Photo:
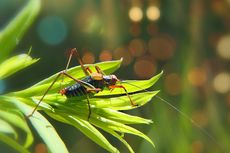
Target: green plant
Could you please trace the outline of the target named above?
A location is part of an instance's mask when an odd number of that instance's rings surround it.
[[[72,125],[78,129],[88,137],[102,147],[110,152],[119,152],[115,147],[111,145],[107,139],[96,129],[99,128],[107,132],[117,138],[127,147],[130,152],[134,152],[129,144],[125,140],[123,135],[127,133],[139,136],[147,140],[154,146],[153,142],[146,135],[130,126],[130,124],[149,124],[153,122],[147,119],[122,113],[120,110],[124,110],[135,109],[130,104],[129,100],[123,91],[116,89],[112,92],[105,90],[90,98],[92,113],[89,121],[87,121],[88,109],[86,99],[83,95],[82,97],[68,98],[57,93],[60,87],[60,83],[61,79],[59,79],[52,88],[39,106],[39,110],[43,111],[51,117],[61,122]],[[20,152],[30,152],[28,148],[33,142],[33,137],[32,132],[27,123],[27,117],[32,111],[34,107],[57,74],[55,74],[24,90],[1,95],[0,96],[0,140],[14,149]],[[39,59],[32,59],[29,55],[25,54],[18,55],[7,59],[8,56],[16,45],[15,40],[20,40],[23,34],[35,18],[40,7],[40,0],[31,0],[27,5],[4,30],[1,31],[0,40],[0,51],[1,55],[0,62],[0,79],[4,79],[20,70],[25,68],[37,62]],[[31,124],[41,137],[47,146],[50,152],[68,152],[68,151],[63,142],[56,132],[54,128],[45,117],[36,111],[33,116],[28,119]],[[142,91],[152,86],[160,77],[162,73],[161,73],[148,80],[136,81],[128,80],[123,84],[126,88],[135,102],[140,107],[150,101],[152,97],[156,95],[159,91]],[[118,69],[121,63],[121,59],[115,61],[111,61],[87,65],[90,67],[97,65],[108,75]],[[80,65],[72,68],[68,69],[68,73],[73,76],[80,79],[85,76],[81,70]],[[75,83],[68,78],[64,78],[63,87]],[[19,129],[24,132],[24,135],[18,134],[17,129]],[[137,88],[136,86],[141,86],[141,88]]]

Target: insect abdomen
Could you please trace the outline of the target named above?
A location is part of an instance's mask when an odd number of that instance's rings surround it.
[[[82,96],[86,94],[88,94],[86,88],[80,84],[78,83],[75,84],[70,86],[69,86],[65,88],[65,94],[67,97]],[[96,88],[101,88],[102,90],[103,86],[103,82],[97,80],[93,80],[90,76],[88,76],[81,81],[83,81],[95,87]]]
[[[66,97],[67,97],[82,96],[86,94],[86,89],[82,86],[79,84],[77,83],[73,85],[65,88],[65,93]]]

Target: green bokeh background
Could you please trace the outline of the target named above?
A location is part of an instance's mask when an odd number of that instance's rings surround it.
[[[67,48],[76,47],[82,56],[90,53],[94,58],[93,62],[100,62],[100,54],[105,50],[112,55],[113,60],[119,58],[123,54],[125,63],[116,74],[121,79],[138,79],[149,78],[164,69],[163,78],[152,88],[161,90],[160,96],[167,100],[186,114],[212,136],[208,136],[182,115],[155,97],[153,102],[139,109],[128,112],[132,114],[136,114],[153,120],[154,124],[147,126],[135,126],[146,133],[156,144],[155,150],[146,142],[134,136],[127,136],[126,138],[136,152],[179,153],[215,153],[228,152],[230,148],[230,92],[229,88],[222,93],[213,85],[217,76],[223,72],[229,76],[230,59],[219,55],[218,48],[222,39],[229,37],[230,25],[230,17],[229,13],[230,1],[226,0],[163,0],[126,0],[122,1],[104,0],[43,0],[40,15],[12,54],[23,53],[33,46],[32,57],[41,58],[40,62],[27,69],[20,72],[1,83],[0,91],[5,92],[23,89],[39,81],[64,68],[67,60]],[[70,152],[106,152],[74,128],[51,120]],[[22,0],[0,0],[0,27],[3,28],[28,1]],[[160,12],[160,18],[151,22],[146,15],[146,11],[151,6],[156,6]],[[134,7],[139,7],[143,13],[143,18],[137,22],[132,21],[129,16],[129,12]],[[141,41],[143,46],[141,54],[136,55],[130,48],[130,44],[135,40]],[[110,141],[123,152],[127,152],[126,148],[112,137],[108,135]],[[217,82],[220,87],[230,83],[230,78],[226,80]],[[31,150],[35,150],[37,144],[42,143],[38,136],[35,143]],[[225,45],[226,50],[230,52],[229,45]],[[79,65],[74,60],[71,65]],[[136,48],[141,46],[134,43]],[[123,48],[121,52],[118,52],[119,48]],[[137,69],[138,61],[140,67]]]

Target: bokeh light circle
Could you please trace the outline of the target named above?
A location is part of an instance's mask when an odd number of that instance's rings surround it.
[[[48,16],[46,17],[41,19],[41,20],[38,25],[37,31],[39,36],[42,41],[50,45],[56,45],[64,41],[67,35],[67,27],[65,23],[61,18],[54,16]]]
[[[117,48],[113,51],[113,55],[114,59],[118,60],[122,58],[123,58],[122,65],[127,66],[125,65],[129,65],[132,61],[132,58],[130,53],[127,48],[123,47],[119,47]]]
[[[181,93],[181,80],[180,76],[176,73],[170,73],[172,74],[168,74],[165,78],[164,85],[167,93],[171,95],[175,96]]]
[[[132,55],[132,56],[136,57],[140,57],[140,56],[144,55],[144,54],[146,51],[146,46],[145,42],[141,39],[132,39],[134,40],[130,40],[132,41],[130,42],[128,47],[130,52]]]
[[[148,19],[152,21],[155,21],[159,19],[160,17],[160,11],[158,7],[154,6],[151,6],[147,8],[146,14]]]
[[[230,75],[228,73],[224,72],[221,73],[217,74],[219,75],[216,75],[213,81],[213,85],[215,90],[220,93],[228,93],[226,92],[230,91]]]
[[[134,67],[134,71],[136,75],[140,78],[144,79],[148,79],[152,77],[156,71],[157,67],[155,61],[151,60],[151,58],[147,57],[143,57],[138,59],[135,61]]]
[[[111,51],[107,50],[105,50],[101,52],[99,56],[100,61],[108,61],[112,60],[112,55]]]
[[[188,74],[188,79],[191,84],[195,86],[203,86],[207,80],[207,75],[204,69],[200,68],[194,68],[190,70]]]
[[[95,55],[91,52],[87,51],[83,54],[82,59],[83,63],[89,64],[93,64],[95,61]]]
[[[143,17],[143,13],[140,7],[132,7],[129,11],[129,17],[132,21],[137,22],[141,21]]]
[[[220,39],[217,45],[217,51],[220,57],[224,58],[225,59],[230,59],[230,35],[226,35],[228,36],[225,36],[221,38]]]
[[[155,59],[162,60],[162,61],[170,59],[174,54],[175,48],[176,47],[175,40],[169,35],[163,34],[156,37],[152,37],[148,43],[149,51],[149,52]]]

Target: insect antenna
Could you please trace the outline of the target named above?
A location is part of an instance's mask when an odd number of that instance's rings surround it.
[[[221,150],[224,150],[220,144],[213,135],[212,135],[200,125],[194,120],[185,113],[183,112],[168,101],[156,95],[155,97],[159,99],[159,100],[163,102],[172,108],[186,119],[197,128],[202,132],[200,133],[202,133],[209,138],[210,138],[210,140],[214,142]],[[119,81],[122,83],[125,83],[140,89],[143,91],[147,92],[151,92],[149,90],[145,89],[142,88],[138,86],[124,80]]]

